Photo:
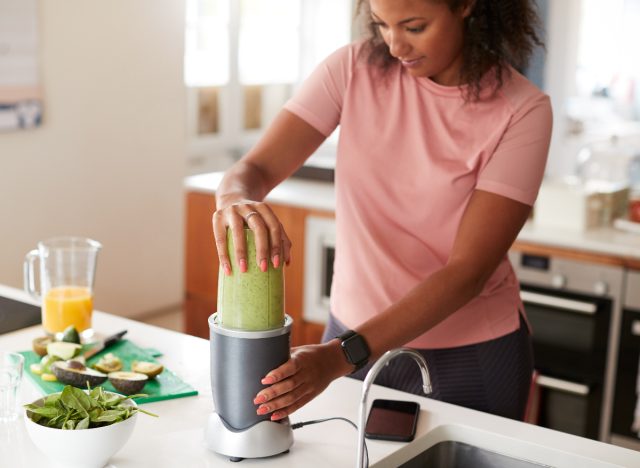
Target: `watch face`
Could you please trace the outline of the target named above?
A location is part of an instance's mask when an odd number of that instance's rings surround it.
[[[345,350],[349,361],[353,364],[359,364],[360,362],[368,360],[370,353],[369,349],[365,341],[362,336],[358,335],[354,335],[343,342],[342,345]]]

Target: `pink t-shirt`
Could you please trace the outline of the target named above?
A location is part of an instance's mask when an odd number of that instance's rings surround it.
[[[355,43],[337,50],[316,69],[285,107],[328,137],[339,124],[340,131],[336,164],[336,254],[331,295],[331,309],[337,319],[350,329],[381,312],[408,293],[412,288],[446,264],[464,211],[474,190],[480,188],[533,206],[544,173],[551,132],[552,116],[549,98],[515,70],[497,94],[491,99],[465,104],[459,88],[442,86],[427,78],[412,77],[400,64],[390,71],[384,82],[359,53],[362,43]],[[500,337],[519,328],[518,311],[521,307],[518,282],[506,255],[479,295],[439,324],[406,345],[427,349],[467,345]]]

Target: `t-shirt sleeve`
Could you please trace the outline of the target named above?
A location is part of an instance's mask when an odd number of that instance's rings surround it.
[[[342,110],[343,97],[349,80],[350,66],[354,53],[352,44],[337,50],[320,63],[294,94],[292,98],[285,104],[284,108],[301,118],[324,135],[328,137],[339,124]]]
[[[482,190],[498,194],[532,206],[537,196],[544,175],[550,143],[552,127],[552,112],[549,97],[540,93],[515,112],[493,155],[485,166],[480,172],[476,188]]]

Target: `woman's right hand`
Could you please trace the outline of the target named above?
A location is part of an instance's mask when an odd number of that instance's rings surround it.
[[[279,220],[267,204],[250,200],[241,200],[215,210],[212,221],[216,247],[220,263],[226,275],[230,275],[232,271],[227,245],[227,227],[231,230],[235,254],[241,272],[247,272],[247,248],[243,232],[245,224],[254,232],[256,248],[256,263],[263,272],[267,272],[269,260],[276,269],[284,262],[288,264],[290,260],[291,242]]]

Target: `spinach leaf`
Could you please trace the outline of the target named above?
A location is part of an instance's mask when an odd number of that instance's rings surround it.
[[[28,405],[27,409],[31,412],[48,418],[53,418],[58,415],[58,411],[56,408],[43,406],[44,407],[38,407],[34,405]]]
[[[120,410],[106,410],[94,421],[99,422],[114,422],[120,419],[125,419],[127,418],[123,418],[123,412]]]
[[[78,411],[86,417],[88,416],[88,411],[92,406],[92,399],[83,390],[67,385],[64,388],[61,394],[61,400],[67,408],[74,409]]]
[[[88,416],[78,422],[75,427],[76,430],[85,429],[89,428],[89,425],[90,421]]]
[[[100,386],[93,389],[88,388],[86,392],[67,384],[61,393],[45,397],[41,405],[29,404],[24,405],[30,419],[34,422],[43,426],[67,430],[79,430],[105,426],[126,420],[134,414],[140,412],[156,417],[158,415],[122,403],[128,399],[148,395],[142,394],[124,396],[105,392]]]

